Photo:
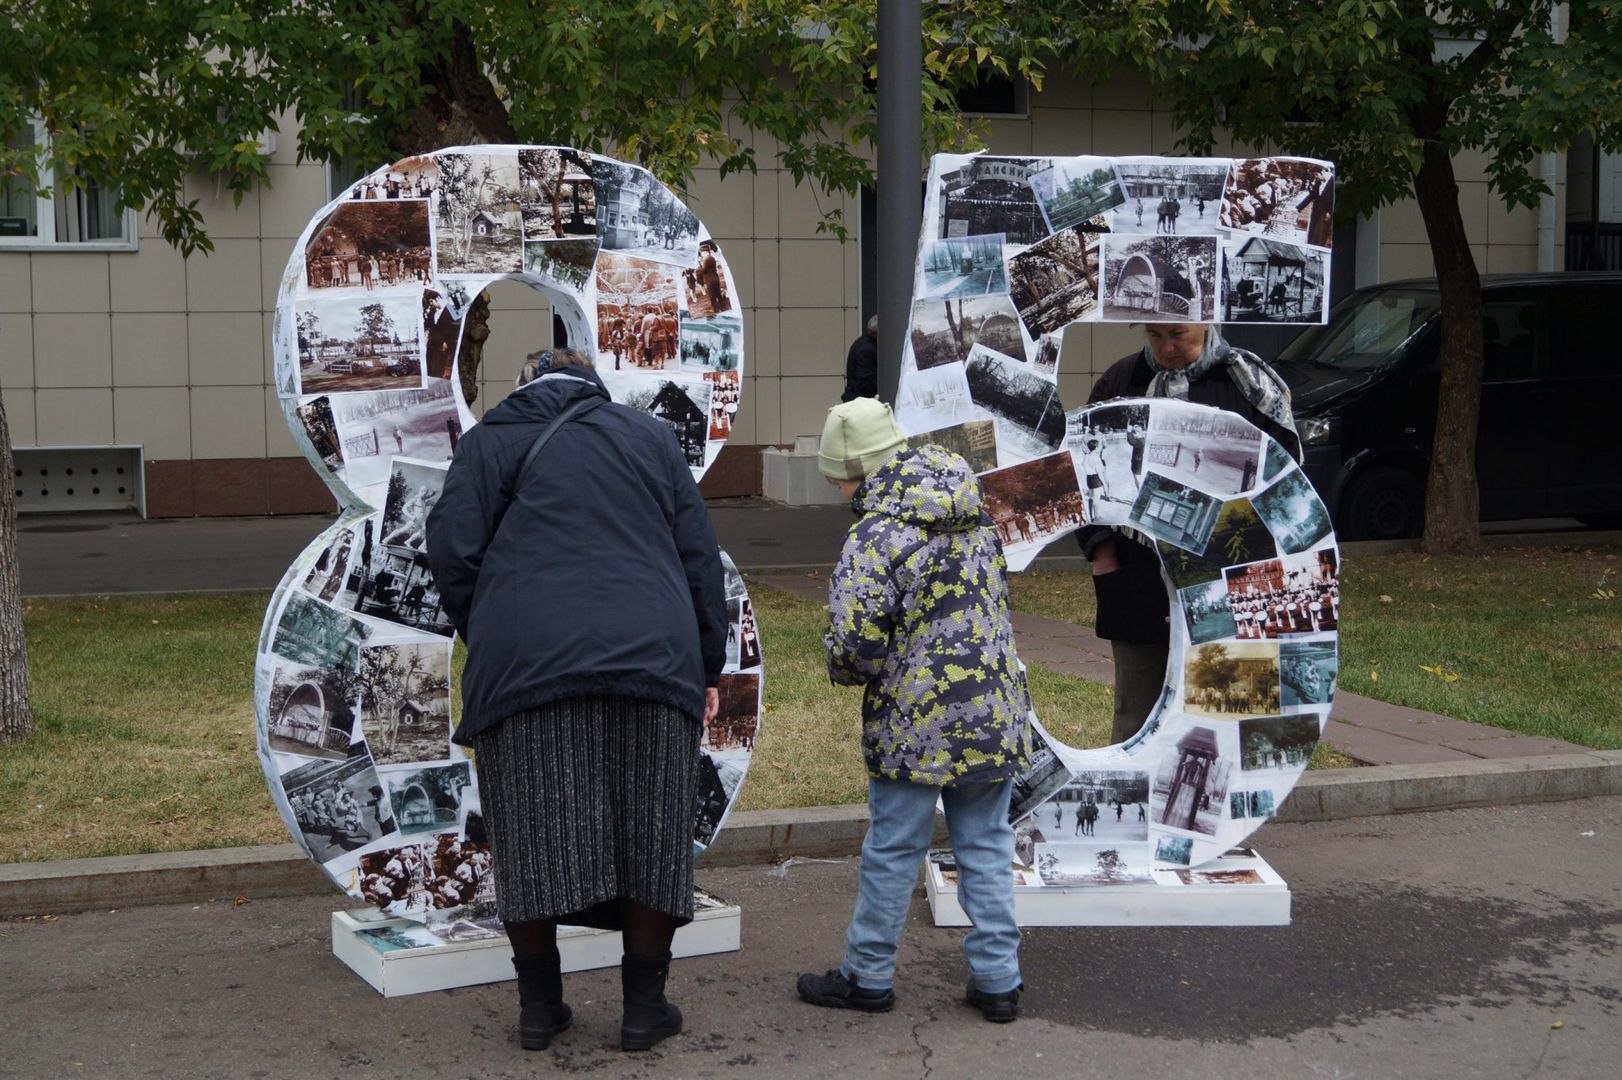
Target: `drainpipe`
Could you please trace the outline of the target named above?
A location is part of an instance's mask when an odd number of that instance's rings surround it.
[[[894,403],[898,385],[904,341],[910,316],[914,268],[922,211],[922,193],[920,181],[922,112],[921,95],[922,41],[920,0],[886,0],[878,6],[877,184],[879,397]]]
[[[1557,226],[1558,201],[1555,194],[1558,173],[1559,155],[1551,152],[1540,154],[1540,178],[1550,193],[1540,199],[1537,230],[1537,268],[1539,272],[1555,272],[1555,242]],[[1566,4],[1551,5],[1550,24],[1551,36],[1557,47],[1564,44],[1564,9]]]

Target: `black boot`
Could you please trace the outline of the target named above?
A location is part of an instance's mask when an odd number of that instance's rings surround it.
[[[555,1036],[570,1026],[573,1011],[562,999],[562,983],[559,957],[555,951],[548,955],[514,957],[514,966],[517,974],[521,1002],[520,1037],[521,1046],[527,1050],[546,1050]]]
[[[622,959],[622,983],[624,1010],[621,1032],[621,1050],[646,1050],[682,1030],[682,1015],[679,1009],[665,998],[664,991],[672,955],[667,951],[661,954],[648,956],[624,955]]]

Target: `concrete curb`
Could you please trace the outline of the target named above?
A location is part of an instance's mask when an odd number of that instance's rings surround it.
[[[287,844],[62,861],[0,864],[0,918],[118,908],[141,905],[332,893],[336,904],[342,903],[335,889],[295,844]],[[1622,750],[1426,764],[1378,766],[1308,773],[1297,785],[1274,820],[1291,823],[1543,801],[1557,801],[1622,794]],[[868,820],[866,804],[734,813],[699,867],[765,864],[792,857],[815,858],[858,855]],[[946,836],[942,822],[936,840]]]

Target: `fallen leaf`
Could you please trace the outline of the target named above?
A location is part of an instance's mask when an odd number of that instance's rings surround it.
[[[247,905],[252,902],[249,898],[244,895],[239,895],[234,898],[233,905],[235,907],[239,907]]]
[[[1381,594],[1378,598],[1379,602],[1383,604],[1389,604],[1394,602],[1393,597],[1386,594]]]
[[[1379,675],[1377,671],[1370,671],[1370,678],[1371,682],[1377,682],[1379,678]]]
[[[1556,1020],[1550,1024],[1551,1029],[1558,1030],[1562,1029],[1564,1026],[1563,1020]]]

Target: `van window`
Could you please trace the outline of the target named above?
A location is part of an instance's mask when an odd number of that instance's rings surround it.
[[[1535,299],[1528,297],[1488,297],[1483,302],[1483,382],[1503,382],[1539,378],[1542,374],[1543,308]]]
[[[1438,301],[1435,292],[1387,289],[1355,293],[1332,311],[1328,325],[1305,331],[1280,352],[1278,359],[1283,362],[1304,362],[1346,370],[1362,371],[1375,369],[1394,359],[1402,346],[1423,328],[1438,312]]]
[[[1615,286],[1608,288],[1582,287],[1563,287],[1552,291],[1551,304],[1553,311],[1550,334],[1551,374],[1557,378],[1591,377],[1602,371],[1615,371],[1615,318],[1613,312],[1622,294]]]

